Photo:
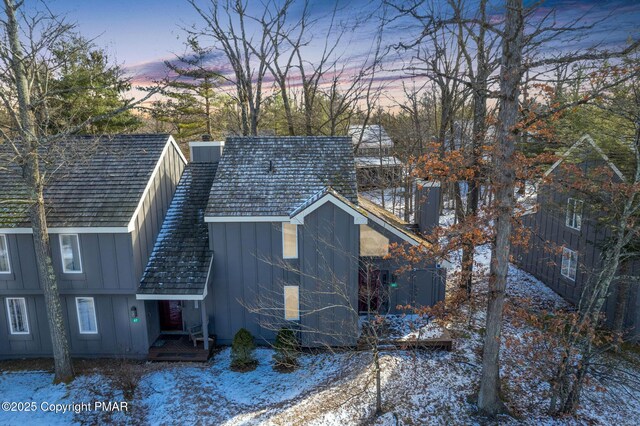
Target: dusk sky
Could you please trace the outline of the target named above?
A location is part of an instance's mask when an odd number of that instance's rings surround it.
[[[76,22],[80,31],[85,37],[96,38],[96,44],[105,48],[113,58],[141,80],[157,76],[163,70],[162,61],[184,51],[185,32],[180,27],[202,26],[202,20],[185,0],[48,0],[47,4],[54,12],[68,16],[68,20]],[[637,37],[640,30],[640,0],[622,0],[602,1],[596,0],[574,1],[550,0],[543,4],[542,14],[547,9],[556,8],[559,20],[568,22],[588,11],[589,19],[597,19],[611,12],[612,17],[590,34],[590,40],[583,42],[590,45],[599,41],[607,45],[621,45],[631,36]],[[370,49],[372,38],[366,36],[374,32],[373,23],[370,28],[363,28],[344,41],[345,50],[350,55],[365,53]],[[345,6],[344,13],[361,15],[373,9],[379,2],[365,0],[343,1]],[[319,16],[331,9],[334,0],[312,0],[312,11]],[[406,32],[390,29],[387,38],[396,43]],[[558,48],[568,48],[560,44]]]

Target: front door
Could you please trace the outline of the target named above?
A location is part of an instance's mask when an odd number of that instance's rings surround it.
[[[359,312],[377,312],[380,306],[381,298],[381,284],[380,280],[381,276],[380,272],[377,268],[364,266],[359,272]]]
[[[180,301],[168,300],[163,300],[158,302],[159,304],[160,325],[162,331],[183,331],[182,314]]]

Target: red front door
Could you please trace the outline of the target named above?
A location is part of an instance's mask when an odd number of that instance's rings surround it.
[[[181,307],[179,301],[167,300],[169,301],[159,301],[160,326],[162,331],[182,331],[183,329]]]

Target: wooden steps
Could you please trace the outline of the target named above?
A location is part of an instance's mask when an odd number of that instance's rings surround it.
[[[210,350],[205,350],[201,341],[195,348],[187,335],[159,335],[159,337],[149,349],[147,359],[151,361],[201,362],[205,362],[209,359],[212,349],[215,344],[210,345]]]

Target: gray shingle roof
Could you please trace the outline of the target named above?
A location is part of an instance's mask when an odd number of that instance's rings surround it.
[[[359,147],[360,149],[367,148],[391,148],[395,145],[384,128],[379,125],[368,125],[364,127],[361,125],[350,125],[348,129],[348,133],[352,138],[353,146],[357,145],[359,141],[360,143]],[[362,133],[362,141],[360,142],[360,137]]]
[[[105,137],[79,136],[72,138],[41,154],[43,159],[48,161],[42,166],[48,177],[45,187],[45,197],[48,225],[52,227],[120,227],[127,226],[141,198],[154,169],[169,138],[167,134],[142,134]],[[0,228],[29,227],[27,193],[22,180],[15,167],[6,161],[6,156],[1,156],[6,166],[0,168]],[[8,147],[0,147],[5,154]]]
[[[209,248],[208,228],[203,218],[210,190],[216,171],[217,163],[190,163],[185,169],[181,178],[157,239],[137,293],[142,294],[186,295],[203,295],[212,254]]]
[[[328,187],[332,188],[354,204],[357,204],[357,187],[354,161],[350,137],[250,137],[244,138],[234,137],[227,139],[216,177],[211,189],[206,216],[288,216],[311,197]]]

